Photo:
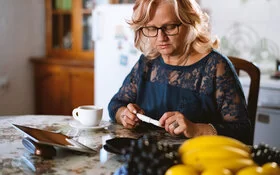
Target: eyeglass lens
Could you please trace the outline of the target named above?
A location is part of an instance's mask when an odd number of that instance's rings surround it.
[[[179,26],[182,24],[166,24],[168,25],[163,25],[163,26],[158,28],[158,27],[153,26],[145,27],[141,28],[143,34],[148,37],[156,37],[158,34],[158,30],[161,29],[165,34],[170,36],[175,35],[179,33]]]

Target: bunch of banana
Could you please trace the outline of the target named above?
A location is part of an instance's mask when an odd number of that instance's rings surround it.
[[[280,169],[277,163],[273,162],[269,162],[267,163],[262,166],[254,166],[246,167],[240,170],[235,174],[238,175],[280,175]]]
[[[222,168],[227,169],[234,173],[243,168],[249,166],[253,166],[255,164],[251,157],[250,148],[243,143],[235,139],[229,137],[221,136],[200,136],[186,141],[181,145],[179,149],[179,153],[181,156],[182,162],[186,165],[191,165],[196,169],[201,172],[211,168]]]

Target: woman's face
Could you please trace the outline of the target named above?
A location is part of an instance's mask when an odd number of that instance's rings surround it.
[[[185,39],[188,32],[187,26],[181,25],[179,27],[179,32],[177,35],[169,36],[165,34],[162,30],[158,30],[158,35],[155,37],[150,37],[149,39],[151,43],[151,45],[155,47],[159,53],[163,56],[173,57],[174,56],[180,56],[184,53]],[[173,5],[171,3],[163,2],[156,6],[152,13],[151,19],[147,24],[146,26],[153,26],[158,27],[158,28],[168,24],[181,24],[175,13]]]

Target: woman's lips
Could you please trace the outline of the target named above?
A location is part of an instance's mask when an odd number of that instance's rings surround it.
[[[160,47],[158,48],[164,49],[168,47],[170,45],[168,44],[162,44],[157,46]]]

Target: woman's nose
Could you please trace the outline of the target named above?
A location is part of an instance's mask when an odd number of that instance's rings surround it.
[[[165,32],[161,29],[159,29],[158,32],[158,36],[157,36],[159,40],[166,40],[168,37]]]

